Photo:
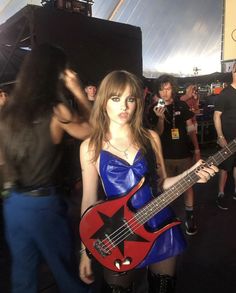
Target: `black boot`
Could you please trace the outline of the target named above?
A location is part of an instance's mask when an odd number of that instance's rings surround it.
[[[159,275],[161,274],[156,275],[151,272],[150,271],[148,275],[149,289],[149,293],[174,293],[175,291],[175,278],[168,275]]]

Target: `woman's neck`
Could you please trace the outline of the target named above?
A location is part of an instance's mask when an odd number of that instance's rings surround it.
[[[128,124],[124,125],[114,124],[116,123],[111,123],[109,128],[110,136],[109,134],[110,139],[115,138],[121,138],[123,137],[128,139],[129,136],[131,132],[130,130],[130,126]]]

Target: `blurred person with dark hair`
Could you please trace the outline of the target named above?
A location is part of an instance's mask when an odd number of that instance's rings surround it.
[[[4,184],[6,179],[6,174],[4,166],[4,161],[1,150],[0,153],[0,193],[3,192],[4,188]],[[0,89],[0,112],[4,106],[5,106],[7,102],[9,97],[7,93],[7,92],[2,89]]]
[[[4,200],[4,218],[6,239],[8,243],[12,259],[12,293],[36,293],[38,289],[37,282],[38,267],[42,257],[46,261],[53,274],[57,284],[61,292],[87,292],[88,288],[77,276],[75,260],[73,235],[67,215],[67,208],[62,196],[61,186],[62,178],[62,171],[59,167],[62,151],[61,143],[65,132],[79,139],[84,139],[90,135],[90,126],[88,122],[91,106],[86,97],[75,72],[69,69],[65,53],[57,47],[47,44],[43,44],[33,48],[24,61],[19,73],[16,85],[6,106],[1,112],[0,122],[1,146],[6,164],[14,171],[14,184],[8,195]],[[83,109],[84,117],[80,117],[70,109],[64,90],[69,90],[74,96],[79,106]]]
[[[192,120],[194,114],[188,108],[186,103],[176,98],[177,86],[174,77],[170,75],[162,75],[157,79],[156,86],[156,94],[158,98],[164,100],[165,106],[163,107],[155,107],[151,110],[156,114],[156,130],[160,136],[163,149],[163,155],[167,172],[167,176],[176,176],[188,169],[193,165],[193,161],[190,142],[189,144],[189,137],[194,149],[194,160],[197,161],[200,159],[200,152],[195,127]],[[184,194],[185,214],[186,212],[185,223],[185,230],[188,235],[195,235],[197,232],[197,227],[194,212],[194,194],[192,186]]]
[[[215,103],[214,116],[213,116],[215,128],[217,133],[217,142],[220,147],[226,146],[229,141],[236,138],[236,62],[233,67],[232,74],[232,83],[222,90]],[[234,188],[233,199],[236,199],[236,158],[235,154],[234,154],[220,165],[218,188],[218,193],[216,202],[218,207],[223,210],[228,210],[228,200],[225,194],[225,187],[228,175],[228,172],[233,171],[234,184]]]

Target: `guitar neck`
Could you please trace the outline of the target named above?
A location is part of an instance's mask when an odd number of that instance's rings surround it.
[[[206,162],[192,170],[175,184],[145,206],[136,213],[135,217],[137,221],[143,224],[147,222],[150,219],[156,214],[168,205],[199,180],[199,176],[197,175],[197,171],[201,169],[204,165],[213,165],[217,166],[233,154],[236,150],[236,138],[230,142],[230,143],[215,154],[209,157]]]

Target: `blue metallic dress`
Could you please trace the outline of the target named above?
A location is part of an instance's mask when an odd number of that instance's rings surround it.
[[[100,175],[107,198],[110,199],[125,195],[140,181],[143,176],[147,176],[148,172],[148,166],[146,158],[142,155],[141,151],[138,151],[135,157],[133,164],[130,165],[127,161],[103,149],[100,153]],[[138,267],[141,268],[153,263],[161,261],[179,254],[185,249],[186,243],[181,229],[178,225],[164,232],[158,237],[149,253],[143,261]],[[152,190],[148,180],[145,180],[145,182],[141,188],[132,196],[131,203],[133,208],[138,209],[148,202],[153,199]],[[163,226],[163,223],[169,222],[176,217],[170,207],[166,207],[147,222],[148,228],[154,231]]]

